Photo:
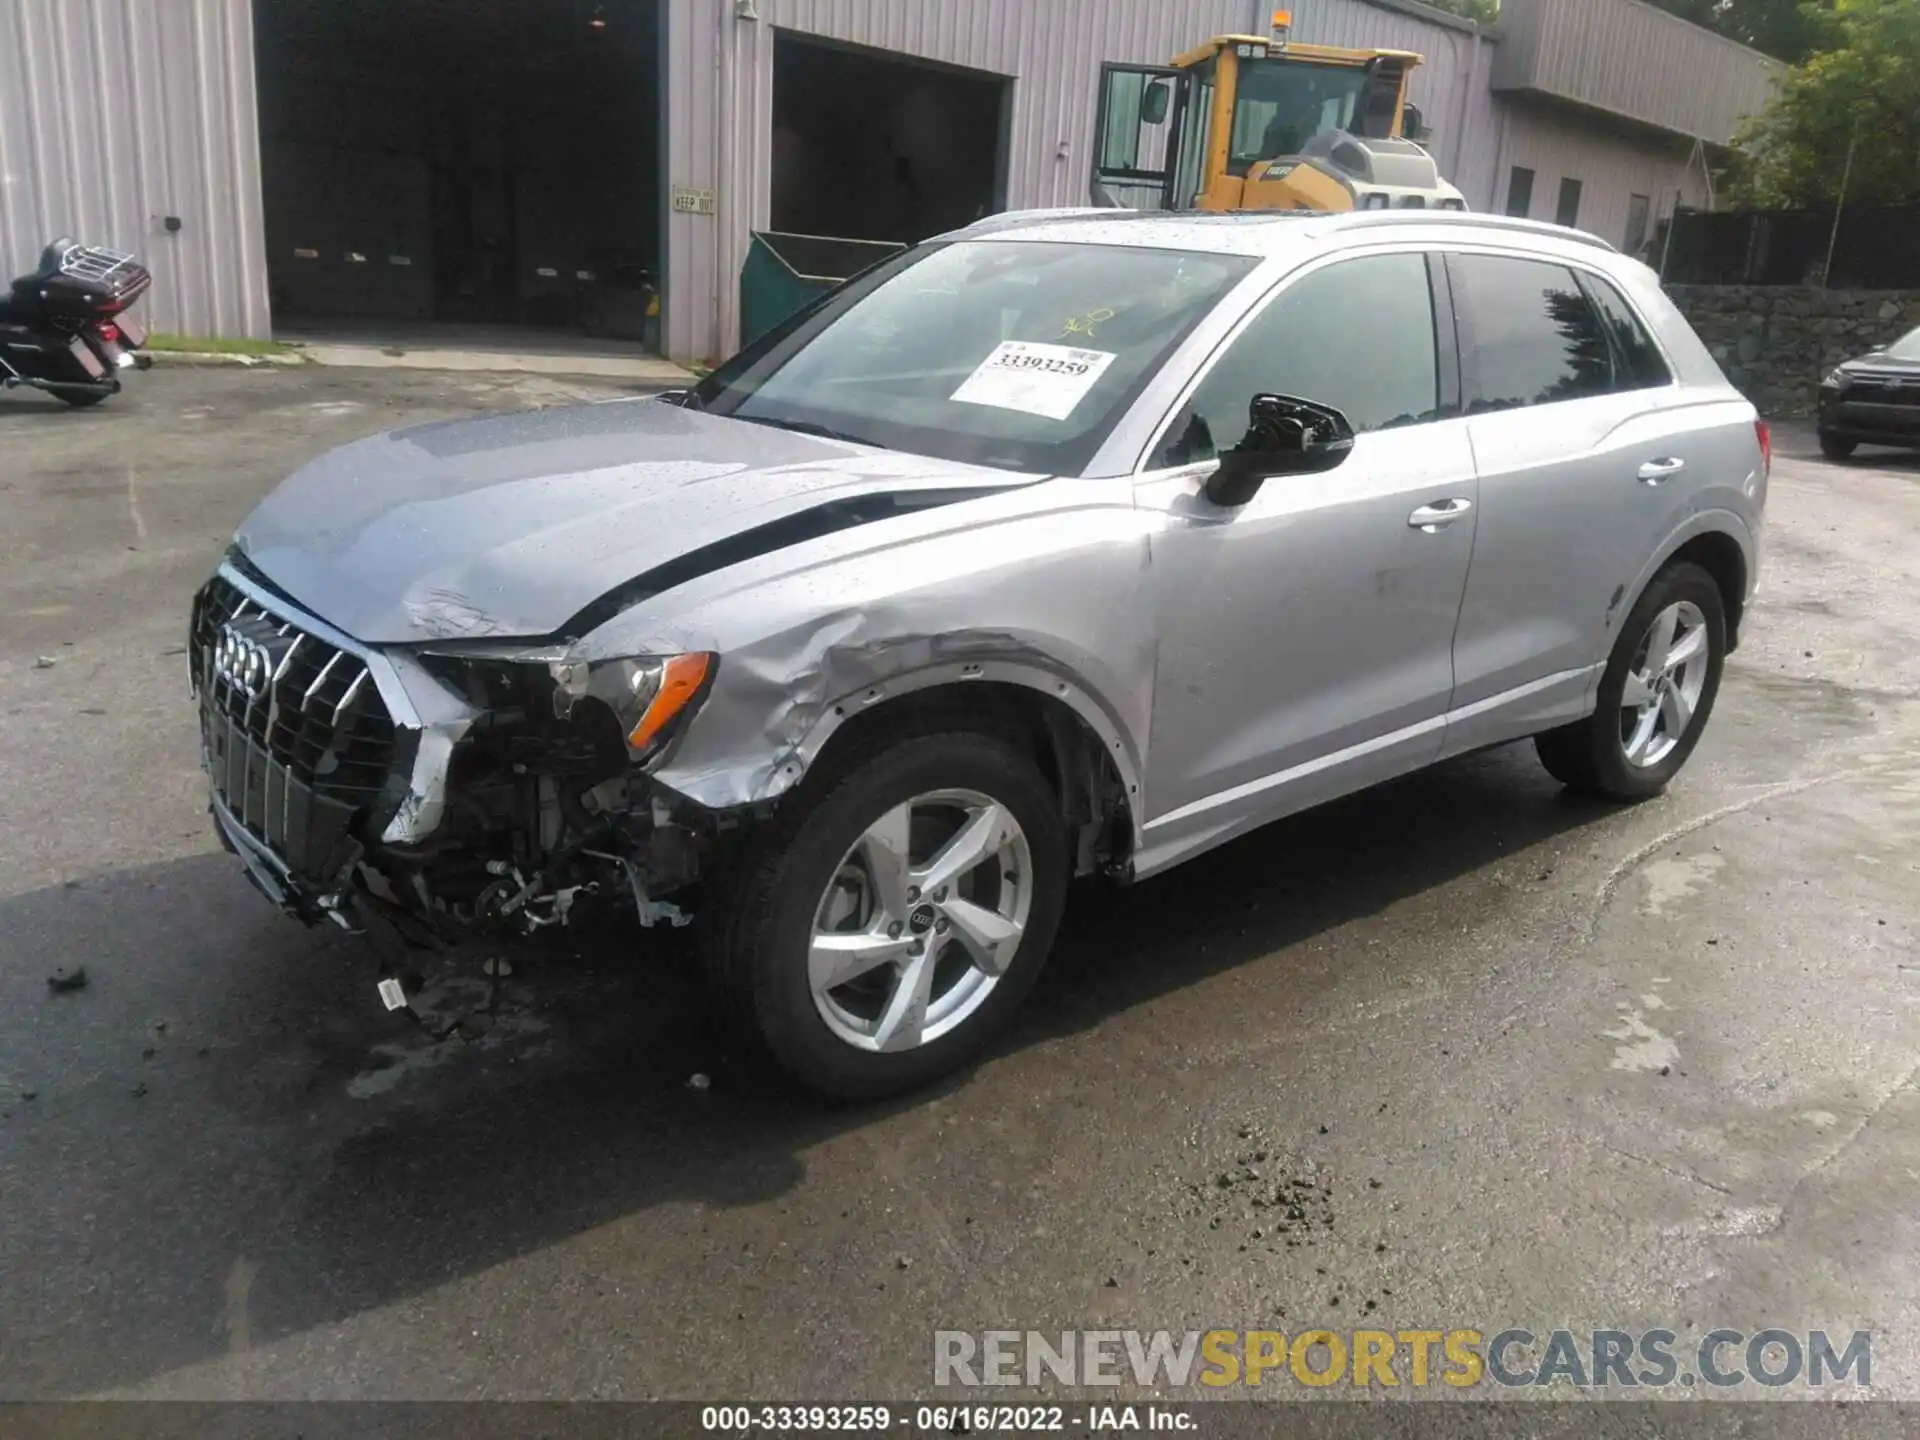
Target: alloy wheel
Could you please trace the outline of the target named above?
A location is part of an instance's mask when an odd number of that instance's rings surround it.
[[[1701,609],[1690,601],[1679,601],[1658,612],[1643,639],[1625,679],[1621,700],[1620,735],[1625,759],[1633,766],[1645,769],[1659,766],[1682,743],[1691,727],[1705,688],[1712,659],[1706,619]]]
[[[948,789],[918,795],[875,818],[842,858],[817,907],[808,954],[809,985],[817,1010],[834,1035],[857,1048],[876,1051],[907,1051],[932,1042],[963,1024],[984,1005],[1017,954],[1034,896],[1033,858],[1028,839],[1009,807],[976,790]]]

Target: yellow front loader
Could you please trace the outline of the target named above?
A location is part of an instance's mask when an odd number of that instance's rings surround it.
[[[1418,109],[1407,101],[1408,80],[1424,58],[1409,51],[1348,49],[1290,43],[1291,12],[1279,11],[1270,37],[1219,36],[1162,66],[1109,63],[1103,66],[1092,191],[1095,204],[1125,208],[1224,212],[1288,210],[1341,211],[1362,208],[1466,210],[1461,191],[1441,179],[1437,167],[1418,139],[1425,132]]]

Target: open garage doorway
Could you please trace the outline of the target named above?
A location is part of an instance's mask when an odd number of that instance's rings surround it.
[[[430,335],[506,333],[510,342],[576,336],[658,346],[657,281],[663,262],[661,55],[662,0],[253,0],[270,295],[277,332]]]
[[[771,221],[774,231],[911,244],[1004,208],[1007,77],[928,62],[901,55],[829,42],[783,30],[776,32],[774,53]]]

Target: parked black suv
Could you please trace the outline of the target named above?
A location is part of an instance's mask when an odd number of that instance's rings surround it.
[[[1864,357],[1846,361],[1826,376],[1821,385],[1818,408],[1818,431],[1822,452],[1830,459],[1846,459],[1862,442],[1920,450],[1920,329],[1915,329],[1890,345],[1877,347]]]

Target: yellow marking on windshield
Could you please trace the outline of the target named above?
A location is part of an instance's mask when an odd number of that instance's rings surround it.
[[[1102,307],[1077,316],[1069,316],[1063,323],[1063,328],[1058,338],[1067,338],[1075,336],[1093,337],[1099,324],[1114,318],[1116,313],[1112,308]]]

